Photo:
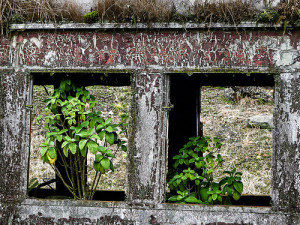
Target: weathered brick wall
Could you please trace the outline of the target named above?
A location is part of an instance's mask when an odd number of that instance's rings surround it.
[[[72,224],[111,224],[119,222],[121,224],[215,224],[219,222],[226,224],[299,224],[300,162],[299,145],[300,115],[299,100],[300,36],[298,30],[292,30],[283,35],[281,30],[241,27],[237,29],[206,29],[200,27],[186,30],[179,26],[167,29],[120,29],[107,26],[105,30],[88,25],[88,31],[84,26],[77,30],[75,25],[68,25],[63,29],[39,31],[28,26],[26,31],[14,31],[10,37],[3,37],[0,41],[0,73],[1,77],[0,96],[0,171],[0,224],[5,224],[10,221],[16,224],[60,224],[64,222]],[[169,72],[194,74],[211,72],[215,73],[232,72],[236,73],[255,72],[276,74],[275,123],[272,163],[272,208],[207,206],[163,204],[164,194],[167,141],[167,112],[162,109],[168,104]],[[122,203],[78,202],[63,200],[59,201],[33,200],[26,199],[28,145],[30,125],[28,115],[29,73],[34,72],[79,72],[111,72],[119,71],[132,73],[133,89],[132,127],[130,131],[128,161],[129,167],[127,201]]]
[[[188,32],[118,32],[114,33],[110,32],[101,33],[87,32],[51,32],[45,33],[39,32],[21,33],[13,36],[12,50],[17,51],[19,64],[27,68],[33,67],[50,68],[88,68],[97,67],[114,69],[136,69],[148,67],[157,68],[167,70],[207,70],[229,68],[268,70],[276,69],[281,66],[294,66],[297,70],[298,43],[299,39],[295,39],[295,32],[282,36],[282,32],[259,31],[237,32],[210,31],[208,34],[206,31],[192,31]]]
[[[0,66],[9,66],[9,61],[10,63],[9,59],[10,51],[10,39],[11,38],[2,36],[1,38],[0,36]]]

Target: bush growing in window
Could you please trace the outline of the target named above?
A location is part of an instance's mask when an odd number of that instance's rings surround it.
[[[41,149],[40,151],[43,161],[50,164],[52,168],[75,199],[80,199],[91,200],[102,175],[109,170],[114,171],[113,159],[115,158],[115,153],[111,149],[112,145],[116,145],[118,150],[127,151],[126,142],[119,139],[119,134],[126,132],[127,125],[129,124],[125,123],[126,117],[118,124],[113,124],[110,118],[106,119],[101,116],[102,112],[93,110],[96,104],[95,98],[83,87],[78,87],[69,80],[62,80],[59,87],[55,89],[53,95],[46,100],[48,106],[45,108],[46,136],[46,141],[40,144]],[[93,165],[96,175],[91,183],[87,183],[87,174],[86,165],[88,152],[94,155],[94,163]],[[64,168],[66,176],[63,176],[61,172],[57,167],[58,163]],[[39,121],[42,117],[38,117]]]

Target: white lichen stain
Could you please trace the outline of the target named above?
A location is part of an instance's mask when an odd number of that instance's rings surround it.
[[[53,67],[53,63],[57,60],[56,52],[54,51],[49,51],[45,56],[44,61],[44,65],[46,66],[50,66],[52,65]]]
[[[146,101],[151,99],[151,92],[144,94],[139,100],[138,103],[139,119],[139,123],[136,129],[136,139],[141,141],[136,141],[136,145],[138,152],[143,153],[136,156],[140,160],[139,171],[139,178],[141,183],[145,186],[151,184],[151,176],[154,162],[155,164],[154,156],[153,152],[157,150],[155,148],[156,138],[155,133],[156,117],[156,113],[154,109],[149,109],[146,103]]]
[[[283,127],[287,125],[289,127],[286,127],[287,131],[286,133],[289,143],[294,144],[298,143],[299,141],[297,137],[298,134],[300,130],[300,112],[294,112],[292,108],[292,104],[295,104],[295,102],[292,102],[292,92],[291,94],[292,87],[292,83],[296,75],[291,73],[284,73],[280,75],[282,80],[286,86],[286,87],[283,91],[284,100],[280,105],[284,113],[284,114],[281,115],[282,117],[279,121]],[[285,116],[288,115],[287,117]]]
[[[31,39],[30,37],[30,42],[32,42],[40,49],[42,45],[42,41],[41,41],[38,39],[34,37],[32,37]]]
[[[277,49],[276,53],[274,55],[274,64],[279,67],[284,66],[289,66],[293,64],[294,63],[294,59],[297,57],[298,53],[296,49],[295,50],[291,44],[291,42],[290,38],[285,36],[286,37],[282,38],[280,45]]]
[[[146,84],[147,87],[139,87],[142,89],[151,87],[149,92],[143,92],[143,96],[140,96],[137,102],[138,112],[138,123],[136,129],[136,140],[140,140],[136,142],[137,153],[138,152],[140,153],[134,157],[139,161],[138,172],[139,170],[139,179],[142,185],[146,186],[153,185],[153,181],[151,181],[153,173],[156,173],[160,171],[154,170],[158,165],[158,160],[157,156],[160,149],[156,146],[157,140],[157,131],[154,129],[157,124],[157,112],[154,106],[160,105],[160,99],[158,96],[158,88],[154,87],[156,80],[149,84]],[[155,101],[153,105],[151,103],[151,96],[156,96]],[[160,176],[156,175],[156,180],[158,180]]]

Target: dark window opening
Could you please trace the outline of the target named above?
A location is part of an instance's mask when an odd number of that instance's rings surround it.
[[[186,74],[170,74],[170,103],[173,107],[169,114],[169,125],[168,136],[169,140],[168,157],[168,167],[171,171],[175,160],[173,158],[188,141],[190,137],[201,136],[219,136],[221,142],[226,142],[223,146],[228,151],[232,146],[232,151],[228,154],[228,158],[232,157],[231,164],[239,163],[236,168],[247,167],[253,167],[259,170],[263,160],[267,160],[266,164],[270,167],[271,149],[271,135],[272,131],[267,129],[265,130],[255,127],[256,131],[251,133],[247,121],[240,118],[240,126],[243,132],[236,130],[232,131],[236,126],[230,125],[232,118],[224,116],[220,112],[220,104],[216,104],[217,101],[223,101],[224,105],[222,107],[227,110],[227,106],[233,113],[233,109],[239,112],[236,108],[238,104],[246,111],[249,104],[247,101],[247,93],[239,92],[237,98],[231,101],[224,98],[224,92],[226,88],[259,87],[267,87],[270,91],[274,85],[274,75],[257,73],[231,74],[228,73],[208,74],[195,73],[190,76]],[[271,197],[269,195],[268,190],[263,194],[252,193],[248,191],[237,201],[231,202],[236,205],[245,205],[270,206]],[[245,133],[249,132],[247,137],[251,139],[251,144],[238,145],[232,144],[238,138],[228,135],[230,131],[239,135],[239,141],[242,142],[245,137]],[[262,99],[258,98],[251,103],[261,105],[257,108],[266,108],[271,112],[273,102],[266,102]],[[251,183],[260,182],[250,174],[245,174],[246,179],[249,179],[244,185]],[[255,148],[260,144],[260,148],[266,148],[267,154],[263,151],[255,152]],[[217,122],[219,127],[223,132],[219,132],[213,129]],[[270,177],[266,175],[267,177],[268,189],[270,186]],[[254,153],[247,156],[247,151],[253,151]],[[208,118],[212,114],[215,120]],[[267,108],[262,105],[267,103]],[[255,165],[255,160],[260,161]],[[222,124],[219,120],[224,119]],[[233,157],[238,157],[235,161]],[[243,154],[236,155],[239,152]],[[230,163],[225,165],[230,166]],[[250,168],[245,168],[246,171]],[[167,177],[168,181],[171,178]]]
[[[65,78],[70,79],[78,86],[83,86],[95,97],[99,104],[95,109],[102,111],[102,116],[105,118],[111,117],[113,123],[119,123],[121,116],[128,116],[131,100],[131,81],[130,74],[124,73],[111,73],[107,74],[99,73],[34,73],[32,75],[34,92],[32,93],[33,101],[33,109],[31,119],[31,137],[30,158],[28,179],[29,197],[44,198],[72,198],[69,192],[59,177],[58,178],[48,164],[42,162],[39,144],[44,141],[46,131],[37,126],[35,122],[36,116],[43,114],[43,110],[46,105],[44,101],[60,83],[61,79]],[[122,151],[118,151],[114,160],[114,172],[107,172],[101,176],[100,182],[96,189],[93,200],[125,201],[126,161],[127,153]],[[95,175],[93,172],[94,155],[87,155],[86,169],[89,173],[85,180],[89,184]],[[127,142],[127,135],[121,133],[119,136],[122,140]],[[62,176],[68,176],[61,169]],[[59,156],[56,161],[59,162]],[[59,163],[57,164],[59,169]],[[115,151],[115,149],[110,150]]]

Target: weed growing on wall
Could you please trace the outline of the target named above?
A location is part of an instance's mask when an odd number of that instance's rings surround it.
[[[213,138],[206,136],[201,138],[197,137],[190,138],[188,143],[184,147],[179,150],[179,154],[172,158],[176,160],[173,166],[174,168],[173,175],[168,183],[171,190],[171,196],[167,199],[172,202],[183,203],[216,204],[231,204],[231,200],[239,200],[242,192],[243,192],[243,184],[241,181],[242,172],[237,172],[235,167],[230,171],[226,171],[222,172],[226,175],[220,182],[216,182],[214,177],[217,167],[222,167],[223,159],[219,153],[216,157],[214,153],[215,150],[221,148],[222,145],[217,137]]]
[[[173,8],[169,1],[163,0],[125,0],[121,1],[117,0],[99,0],[97,6],[100,17],[101,22],[126,22],[135,23],[142,22],[146,23],[157,22],[167,22],[170,20]]]
[[[78,87],[69,80],[63,80],[60,84],[59,88],[55,89],[53,95],[46,100],[48,106],[45,108],[46,136],[46,141],[40,144],[40,151],[43,161],[49,164],[75,199],[82,199],[91,200],[100,181],[101,175],[105,174],[108,170],[114,171],[113,159],[115,158],[115,153],[110,149],[115,145],[118,147],[116,151],[121,150],[126,151],[126,142],[119,139],[119,134],[126,132],[127,127],[126,116],[123,117],[123,121],[117,124],[113,124],[111,118],[106,119],[101,116],[102,112],[93,110],[97,103],[92,95],[83,87]],[[93,166],[96,174],[91,183],[87,183],[87,154],[94,154],[94,160]],[[62,166],[66,175],[62,176],[62,171],[58,168],[58,164]],[[41,115],[38,119],[42,119]]]
[[[0,19],[0,24],[1,34],[3,34],[4,30],[8,30],[10,24],[17,23],[39,22],[44,23],[56,23],[65,21],[67,22],[71,21],[76,22],[82,22],[82,13],[77,5],[71,2],[59,4],[53,1],[45,0],[0,0],[0,12],[1,10]]]
[[[223,1],[216,3],[208,1],[196,1],[194,5],[194,10],[195,20],[198,22],[210,23],[217,22],[225,22],[231,24],[237,25],[242,21],[254,21],[257,16],[257,11],[251,2],[242,0],[234,0],[236,1],[223,2]]]
[[[278,5],[277,7],[273,8],[268,5],[267,6],[265,10],[260,14],[257,20],[257,22],[267,23],[276,24],[276,25],[280,23],[281,21],[283,24],[284,32],[284,34],[286,30],[288,25],[295,26],[300,24],[300,1],[298,0],[290,0],[288,1],[281,1]]]
[[[71,22],[80,22],[93,23],[102,22],[122,23],[126,22],[134,24],[139,23],[146,23],[149,25],[155,22],[178,22],[182,23],[191,22],[211,24],[217,22],[225,22],[236,26],[243,21],[256,21],[262,23],[278,24],[282,21],[284,30],[289,26],[297,26],[300,22],[300,4],[298,0],[281,1],[277,6],[273,8],[267,5],[264,11],[260,11],[255,8],[252,1],[241,0],[213,2],[196,0],[192,6],[183,14],[177,11],[172,2],[173,1],[161,0],[98,0],[96,5],[92,12],[87,14],[84,20],[80,8],[75,4],[71,2],[59,4],[51,0],[0,0],[0,24],[1,32],[8,29],[10,24],[15,23],[27,23],[33,22],[48,23]]]

